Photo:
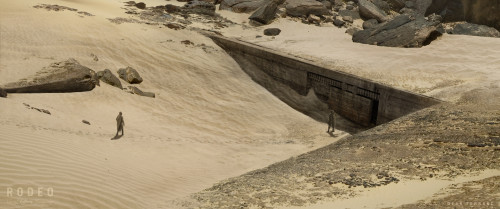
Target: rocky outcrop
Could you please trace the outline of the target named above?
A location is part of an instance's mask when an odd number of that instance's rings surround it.
[[[260,23],[263,24],[267,24],[271,22],[274,18],[276,14],[277,8],[278,5],[276,1],[269,1],[262,6],[249,17],[249,19]]]
[[[138,88],[133,86],[128,86],[128,90],[126,90],[130,93],[148,97],[155,98],[155,93],[149,92],[144,92]]]
[[[298,17],[305,16],[309,16],[310,14],[317,15],[326,15],[330,13],[329,10],[325,7],[323,3],[313,0],[287,0],[286,3],[286,9],[287,15],[292,16]]]
[[[464,10],[465,20],[471,23],[485,25],[496,28],[498,30],[500,30],[500,0],[463,0],[464,4]]]
[[[374,28],[378,25],[378,21],[374,19],[372,19],[364,21],[362,25],[363,29],[370,29]]]
[[[118,74],[120,78],[131,84],[138,84],[142,82],[143,80],[142,78],[136,70],[130,67],[126,67],[128,68],[122,68],[118,70]]]
[[[208,15],[212,16],[215,15],[216,6],[212,3],[207,2],[203,1],[194,0],[187,3],[183,6],[185,12],[187,13],[191,13]]]
[[[434,13],[435,14],[442,16],[443,20],[443,22],[448,22],[461,21],[465,20],[464,9],[463,5],[461,0],[433,0],[432,4],[427,9],[425,14],[426,16]]]
[[[472,23],[490,26],[500,30],[500,0],[433,0],[431,5],[427,8],[426,15],[429,15],[433,13],[443,16],[443,21],[445,22],[466,21]]]
[[[121,83],[118,77],[117,77],[108,69],[103,70],[105,71],[101,71],[97,72],[97,78],[106,83],[112,86],[114,86],[121,89],[123,88]]]
[[[430,44],[430,42],[436,39],[441,33],[437,31],[437,27],[440,23],[441,18],[438,16],[432,16],[425,18],[421,16],[416,18],[414,18],[409,15],[400,15],[388,22],[380,24],[371,29],[367,29],[354,33],[353,40],[355,42],[374,45],[394,47],[419,47]]]
[[[494,28],[483,25],[479,25],[470,23],[459,23],[461,24],[456,24],[448,33],[452,34],[465,35],[477,36],[488,37],[500,37],[500,32]]]
[[[269,36],[276,36],[280,34],[281,30],[278,28],[268,28],[264,30],[264,35]]]
[[[248,13],[256,10],[267,2],[266,0],[223,0],[221,1],[219,9],[222,10],[230,10],[237,13]]]
[[[74,59],[69,59],[65,61],[53,63],[39,71],[33,76],[29,78],[5,85],[6,92],[11,93],[56,93],[77,92],[90,91],[95,88],[95,85],[99,83],[95,72],[87,67],[81,65]]]
[[[375,19],[380,22],[385,22],[387,19],[387,15],[386,13],[371,2],[366,0],[360,0],[358,1],[359,7],[359,12],[361,16],[362,17],[366,19]]]
[[[2,88],[0,88],[0,97],[2,97],[6,98],[7,96],[7,92]]]
[[[146,8],[146,4],[142,2],[138,2],[140,3],[136,3],[135,6],[140,9],[145,9]]]

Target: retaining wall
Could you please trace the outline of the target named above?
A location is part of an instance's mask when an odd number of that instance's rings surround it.
[[[439,103],[439,100],[429,97],[397,89],[333,69],[322,67],[310,61],[245,42],[216,35],[209,35],[214,41],[239,63],[241,68],[247,72],[257,83],[261,83],[261,79],[248,70],[259,70],[265,73],[271,77],[277,82],[283,83],[291,88],[301,95],[305,96],[312,87],[318,98],[329,105],[329,107],[342,116],[358,124],[369,127],[390,121],[410,113],[430,106]],[[246,69],[247,63],[252,63],[253,67]]]

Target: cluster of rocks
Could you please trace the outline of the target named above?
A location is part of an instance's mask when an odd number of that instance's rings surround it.
[[[106,83],[110,85],[126,91],[130,93],[148,97],[155,98],[155,93],[149,92],[144,92],[137,87],[133,86],[128,86],[128,88],[123,88],[119,78],[125,81],[130,84],[139,84],[143,82],[143,79],[138,72],[134,68],[130,67],[120,68],[117,72],[119,77],[115,76],[108,68],[102,71],[97,72],[97,78]]]
[[[102,71],[96,72],[91,69],[80,64],[77,60],[71,58],[65,61],[52,63],[47,67],[43,68],[33,76],[19,81],[7,84],[0,89],[0,97],[7,97],[7,93],[61,93],[92,91],[96,85],[99,85],[99,81],[103,81],[103,82],[121,89],[123,89],[122,85],[119,79],[108,69]],[[119,77],[130,84],[140,84],[143,80],[142,78],[136,70],[130,67],[126,67],[118,70]],[[155,97],[154,93],[140,91],[137,87],[134,87],[134,91],[128,91],[142,96]]]
[[[219,9],[242,13],[252,13],[248,19],[256,25],[265,25],[280,17],[286,17],[297,18],[304,23],[317,25],[332,24],[338,27],[347,28],[346,33],[353,35],[353,42],[393,47],[421,47],[428,44],[444,33],[492,37],[500,37],[500,32],[496,29],[500,29],[500,7],[496,7],[500,1],[424,0],[420,1],[414,0],[354,0],[350,1],[338,0],[221,0]]]
[[[198,22],[207,25],[213,24],[213,29],[218,29],[226,27],[229,25],[234,23],[227,19],[222,17],[215,13],[216,8],[215,4],[219,2],[207,0],[194,0],[186,1],[182,0],[181,2],[186,2],[185,6],[178,6],[171,4],[162,5],[151,7],[137,3],[133,1],[126,2],[126,13],[134,15],[140,18],[140,20],[131,18],[114,18],[109,20],[118,24],[125,22],[146,24],[151,25],[163,25],[170,29],[179,30],[184,29],[193,22]]]
[[[93,14],[83,11],[79,11],[76,9],[64,6],[56,5],[43,4],[39,4],[32,7],[39,9],[43,8],[49,11],[65,11],[65,10],[69,11],[76,12],[81,15],[83,15],[80,17],[87,16],[94,16]]]

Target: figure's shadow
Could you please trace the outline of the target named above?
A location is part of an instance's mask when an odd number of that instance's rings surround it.
[[[331,137],[335,137],[339,135],[337,134],[336,134],[333,132],[328,132],[328,133]]]
[[[124,136],[122,135],[116,135],[118,136],[114,136],[114,137],[110,139],[113,140],[117,140],[121,138],[122,137]]]

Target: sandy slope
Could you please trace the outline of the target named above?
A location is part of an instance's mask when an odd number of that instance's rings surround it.
[[[12,94],[6,99],[0,99],[0,208],[170,208],[168,201],[203,189],[220,180],[249,171],[332,142],[336,140],[325,133],[326,126],[293,110],[251,80],[234,61],[208,39],[188,30],[177,31],[143,24],[114,24],[106,18],[127,17],[120,1],[47,0],[43,1],[10,1],[2,3],[0,18],[0,84],[15,81],[30,75],[53,62],[74,58],[84,65],[97,71],[107,68],[115,72],[122,67],[131,66],[138,70],[145,81],[138,87],[158,94],[155,99],[132,95],[103,83],[91,92],[64,94]],[[26,192],[29,187],[53,188],[53,197],[6,196],[8,188],[22,188]],[[32,8],[39,3],[63,5],[90,13],[96,16],[81,16],[71,11],[49,11]],[[126,124],[124,137],[116,141],[109,140],[114,134],[117,111],[123,111]],[[26,108],[23,103],[51,111],[50,115]],[[194,42],[195,46],[186,46],[179,42],[188,39]],[[149,4],[164,4],[164,1],[145,1]],[[99,61],[93,61],[91,54],[97,55]],[[92,125],[84,125],[81,120],[88,120]],[[206,51],[200,47],[201,42],[207,45]]]

